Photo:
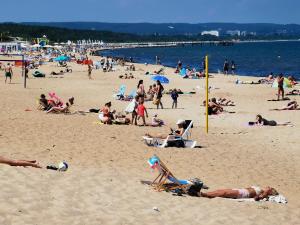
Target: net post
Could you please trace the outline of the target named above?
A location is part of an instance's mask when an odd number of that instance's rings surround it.
[[[208,67],[208,57],[206,54],[205,61],[205,68],[206,84],[206,132],[208,135],[209,128],[208,115],[208,111],[209,95],[209,82]]]

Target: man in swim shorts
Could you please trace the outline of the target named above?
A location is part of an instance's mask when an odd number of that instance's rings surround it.
[[[10,64],[9,62],[5,68],[5,84],[7,82],[7,78],[11,79],[10,80],[10,84],[11,82],[12,77],[13,73],[12,68],[10,65]]]

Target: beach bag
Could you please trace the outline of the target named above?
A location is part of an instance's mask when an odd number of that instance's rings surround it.
[[[184,141],[180,139],[181,140],[172,141],[168,142],[167,148],[168,147],[184,148],[185,146],[185,145]]]
[[[155,105],[159,105],[160,101],[159,99],[155,98],[153,100],[153,104]]]

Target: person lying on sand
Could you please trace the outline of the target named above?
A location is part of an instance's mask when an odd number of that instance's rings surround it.
[[[263,84],[272,84],[275,80],[274,75],[273,77],[273,73],[270,74],[270,75],[265,78],[263,78],[259,80],[258,79],[258,83]]]
[[[299,110],[298,106],[299,106],[297,103],[297,101],[294,101],[290,102],[285,106],[281,108],[277,109],[271,109],[276,111],[287,110]]]
[[[37,160],[14,160],[10,159],[0,156],[0,163],[2,164],[6,164],[12,166],[19,166],[28,167],[26,166],[37,168],[41,168],[43,167],[39,165],[36,161]]]
[[[186,121],[179,119],[181,120],[178,120],[176,124],[179,127],[175,130],[174,130],[171,128],[170,127],[171,133],[171,135],[175,135],[177,137],[181,137],[183,134],[185,130],[184,128],[185,122]],[[153,138],[166,139],[170,134],[167,135],[163,134],[151,135],[153,134],[146,133],[145,136],[151,138]]]
[[[256,117],[256,121],[254,122],[250,122],[247,124],[252,125],[267,126],[285,126],[290,125],[290,122],[280,123],[280,124],[273,120],[268,120],[264,118],[260,115],[257,115]]]
[[[261,188],[256,186],[251,186],[251,187],[239,189],[221,189],[204,193],[205,192],[199,192],[198,195],[199,197],[214,198],[218,197],[225,198],[238,199],[253,198],[257,201],[265,198],[269,196],[279,195],[278,194],[278,193],[274,188],[270,187]]]
[[[229,100],[228,100],[225,98],[219,98],[217,101],[218,104],[222,106],[235,106],[235,103],[233,101]]]
[[[50,74],[51,75],[64,75],[64,71],[62,70],[59,72],[52,71]]]
[[[120,75],[119,78],[122,79],[134,79],[135,78],[132,74],[132,73],[129,74],[129,76],[126,72],[125,75]]]
[[[286,94],[287,95],[300,95],[300,90],[297,90],[295,89],[291,91]]]

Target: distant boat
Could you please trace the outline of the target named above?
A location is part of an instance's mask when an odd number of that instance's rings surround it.
[[[175,28],[172,26],[168,26],[168,28],[173,29]]]

